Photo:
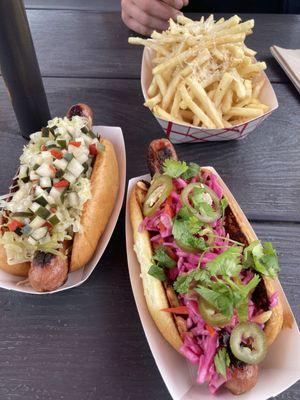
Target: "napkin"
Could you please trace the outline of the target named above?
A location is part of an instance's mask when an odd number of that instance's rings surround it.
[[[294,49],[296,50],[289,49],[285,49],[274,45],[270,47],[271,52],[274,57],[278,62],[286,73],[300,94],[300,49]]]

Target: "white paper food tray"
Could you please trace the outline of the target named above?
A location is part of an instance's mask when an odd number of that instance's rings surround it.
[[[206,385],[200,385],[196,383],[196,369],[190,362],[172,348],[160,333],[148,311],[143,291],[143,287],[140,275],[140,267],[133,248],[133,238],[129,212],[129,199],[132,189],[137,181],[142,179],[149,180],[149,175],[144,175],[130,180],[128,185],[126,211],[126,242],[129,273],[133,292],[140,319],[150,348],[158,368],[173,400],[215,400],[219,399],[226,400],[232,399],[251,400],[266,400],[283,392],[300,379],[300,337],[298,327],[279,281],[276,282],[276,288],[292,325],[292,329],[284,329],[270,348],[266,358],[261,366],[258,381],[255,387],[249,392],[239,396],[235,396],[225,389],[221,389],[216,396],[210,394]],[[210,169],[222,181],[216,171],[210,167],[205,167]],[[232,196],[227,186],[224,194]]]
[[[87,280],[97,265],[110,239],[116,225],[122,205],[125,191],[126,171],[126,157],[124,140],[122,130],[118,127],[94,126],[93,131],[99,134],[103,137],[111,141],[116,152],[118,162],[120,179],[120,185],[115,205],[109,221],[99,241],[95,252],[91,260],[87,263],[85,267],[68,274],[68,278],[64,285],[51,292],[38,292],[29,286],[27,285],[18,285],[18,282],[23,281],[24,278],[11,275],[0,269],[0,288],[26,293],[35,294],[46,294],[60,292],[80,285]]]
[[[259,99],[262,103],[268,105],[269,109],[266,113],[259,117],[254,118],[246,122],[227,128],[220,128],[216,129],[202,128],[186,124],[180,124],[162,119],[153,114],[161,126],[168,139],[174,144],[185,143],[205,142],[210,141],[224,141],[236,139],[243,139],[266,119],[274,111],[278,108],[278,103],[276,95],[268,78],[263,71],[261,75],[265,78],[265,82],[260,94]],[[141,72],[141,84],[143,95],[145,100],[148,99],[147,91],[152,80],[152,66],[151,61],[152,53],[151,49],[145,48],[143,52]]]

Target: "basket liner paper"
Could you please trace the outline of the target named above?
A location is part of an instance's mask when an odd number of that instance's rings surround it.
[[[269,111],[259,117],[254,118],[246,122],[227,128],[209,129],[197,127],[186,124],[180,124],[162,119],[153,114],[159,123],[167,137],[169,138],[171,142],[176,144],[181,143],[188,143],[214,141],[224,141],[236,139],[243,139],[258,126],[274,111],[278,108],[278,103],[276,95],[268,78],[263,71],[261,75],[265,78],[265,82],[260,94],[259,99],[261,102],[269,106]],[[145,100],[148,98],[147,91],[152,79],[152,66],[151,64],[152,50],[145,47],[143,54],[141,72],[141,84],[143,95]]]
[[[234,398],[238,398],[242,400],[266,400],[281,393],[297,382],[300,377],[300,337],[298,327],[280,283],[276,281],[276,289],[282,301],[285,310],[291,322],[292,328],[282,330],[277,339],[269,349],[267,356],[261,366],[258,381],[255,387],[247,393],[236,397],[225,389],[221,389],[216,397],[210,394],[206,385],[197,385],[196,380],[196,368],[180,354],[173,349],[160,333],[150,315],[148,311],[143,291],[143,287],[140,275],[140,267],[133,248],[133,238],[129,212],[129,200],[130,194],[136,182],[142,179],[149,180],[149,175],[144,175],[130,180],[128,186],[126,212],[126,239],[128,266],[131,284],[137,308],[144,331],[157,366],[166,385],[171,395],[174,400],[214,400],[218,399],[227,400]],[[205,167],[210,169],[222,181],[216,171],[210,167]],[[226,192],[230,194],[229,189],[225,186]],[[239,211],[243,214],[239,207]]]
[[[111,141],[114,146],[116,153],[118,162],[120,179],[120,185],[115,205],[109,221],[99,241],[95,252],[92,258],[85,266],[85,267],[68,274],[68,278],[64,285],[53,291],[48,293],[54,293],[66,290],[80,285],[87,280],[99,262],[111,237],[118,219],[124,198],[126,174],[126,160],[125,147],[123,135],[121,128],[117,127],[98,126],[94,126],[93,129],[94,132]],[[0,288],[26,293],[35,294],[45,294],[34,290],[34,289],[27,285],[18,285],[18,282],[23,281],[24,278],[11,275],[0,269]]]

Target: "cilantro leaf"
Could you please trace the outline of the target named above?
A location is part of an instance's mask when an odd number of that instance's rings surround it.
[[[166,159],[163,164],[163,168],[164,174],[169,176],[172,178],[177,178],[188,170],[188,166],[187,166],[186,162],[183,161],[183,162],[172,159]]]
[[[210,261],[206,264],[206,268],[209,273],[214,276],[219,275],[231,277],[235,277],[238,276],[243,266],[240,263],[240,259],[242,248],[235,246],[231,246],[225,251],[217,256],[214,260]]]
[[[212,283],[212,289],[202,286],[197,286],[194,290],[200,294],[204,300],[206,300],[209,304],[215,308],[221,313],[226,316],[233,316],[234,307],[232,290],[223,283],[219,285],[215,283]]]
[[[178,276],[176,280],[173,284],[174,289],[179,293],[183,294],[188,292],[190,284],[194,281],[200,282],[198,281],[200,281],[204,283],[210,281],[210,278],[206,270],[202,270],[196,269],[191,271],[187,274],[185,274]]]
[[[157,265],[156,264],[152,264],[148,271],[148,274],[152,276],[161,281],[162,281],[166,280],[166,276],[163,269]]]
[[[156,249],[154,254],[153,256],[153,260],[157,262],[160,267],[170,268],[174,268],[176,266],[176,262],[167,254],[165,248],[164,250],[163,246],[161,246]]]
[[[173,222],[172,232],[174,239],[180,243],[180,244],[188,249],[205,250],[207,246],[204,238],[200,237],[194,236],[193,232],[190,228],[189,220],[186,220],[178,217],[178,213]]]
[[[244,249],[244,259],[243,264],[245,268],[251,268],[255,270],[261,274],[273,278],[277,277],[279,270],[280,270],[278,258],[276,251],[270,242],[267,242],[263,244],[259,241],[253,241],[249,246]]]
[[[217,353],[214,358],[214,362],[216,370],[216,371],[226,379],[227,379],[227,374],[226,367],[229,367],[230,363],[230,358],[227,352],[225,347],[219,349]]]
[[[193,162],[192,162],[188,164],[188,169],[180,176],[185,180],[187,180],[198,175],[200,170],[200,166],[197,164]]]

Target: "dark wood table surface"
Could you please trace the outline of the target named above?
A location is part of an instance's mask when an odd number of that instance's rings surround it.
[[[86,283],[77,288],[55,295],[35,296],[0,290],[0,400],[55,400],[142,399],[146,400],[171,399],[154,362],[141,326],[133,298],[128,275],[125,246],[123,207],[118,224],[99,266]],[[52,115],[63,115],[70,104],[78,101],[87,102],[94,110],[96,124],[121,126],[125,137],[129,178],[146,172],[145,153],[149,141],[162,135],[161,129],[148,110],[144,109],[139,79],[140,64],[142,49],[127,45],[128,29],[121,24],[118,1],[27,0],[28,15]],[[300,142],[300,110],[299,95],[270,54],[269,48],[273,43],[290,48],[299,46],[300,28],[300,15],[255,15],[256,27],[249,43],[269,65],[268,73],[278,97],[279,109],[243,141],[176,146],[181,159],[197,161],[203,165],[214,165],[225,180],[253,225],[260,239],[272,241],[280,253],[281,263],[281,281],[298,322],[300,318]],[[5,193],[16,168],[25,141],[18,133],[18,129],[2,78],[0,84],[0,176],[1,194]],[[294,400],[300,399],[300,384],[298,383],[276,398]]]

